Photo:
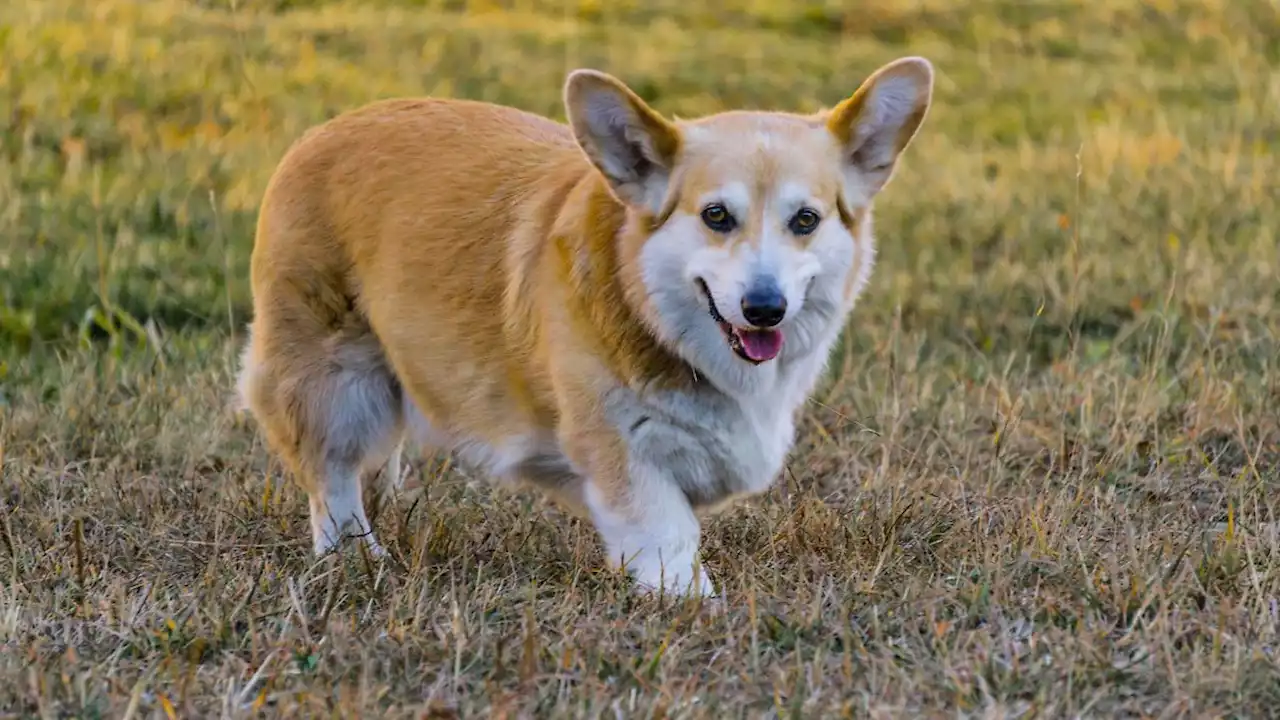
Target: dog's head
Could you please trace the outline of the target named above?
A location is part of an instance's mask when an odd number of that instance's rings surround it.
[[[928,60],[911,57],[884,65],[838,106],[814,115],[734,111],[690,121],[668,121],[616,78],[590,69],[571,72],[564,89],[567,114],[577,142],[632,215],[621,252],[642,283],[648,313],[661,335],[701,366],[736,363],[735,375],[779,358],[801,357],[832,337],[866,280],[872,260],[870,202],[892,177],[898,157],[915,135],[930,106],[934,73]]]

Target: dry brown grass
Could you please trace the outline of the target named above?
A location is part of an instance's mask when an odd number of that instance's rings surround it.
[[[778,0],[699,2],[290,2],[9,0],[0,10],[0,578],[0,717],[420,716],[723,716],[1264,717],[1280,708],[1280,520],[1276,513],[1280,396],[1277,226],[1280,191],[1280,31],[1274,4],[1258,0],[879,2],[870,10]],[[307,125],[376,97],[430,91],[490,99],[556,115],[564,70],[590,64],[626,77],[662,110],[686,115],[737,105],[809,109],[837,100],[878,63],[908,52],[928,55],[940,70],[936,109],[879,208],[880,263],[779,487],[706,527],[707,562],[726,592],[724,606],[633,598],[625,581],[604,571],[594,532],[531,495],[496,490],[442,458],[417,457],[408,490],[378,524],[398,563],[311,559],[303,496],[279,478],[253,428],[227,411],[232,364],[248,309],[246,263],[260,190],[283,150]]]

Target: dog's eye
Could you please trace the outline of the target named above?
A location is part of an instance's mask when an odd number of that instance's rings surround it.
[[[726,233],[732,230],[735,226],[735,222],[733,217],[722,204],[712,204],[703,209],[701,213],[701,217],[704,223],[711,229],[717,232]]]
[[[789,223],[789,227],[792,232],[798,235],[806,235],[811,233],[815,230],[819,223],[821,218],[815,211],[807,208],[801,208],[791,219]]]

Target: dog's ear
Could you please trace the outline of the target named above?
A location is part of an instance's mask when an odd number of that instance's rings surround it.
[[[925,117],[931,104],[934,72],[930,61],[920,57],[904,57],[883,66],[870,76],[853,94],[830,111],[826,119],[827,128],[837,139],[842,149],[846,178],[851,187],[860,189],[864,199],[870,199],[886,185],[892,176],[898,158],[914,137]]]
[[[680,146],[680,134],[675,126],[651,108],[621,81],[603,72],[581,68],[568,74],[564,89],[564,100],[570,125],[578,143],[590,160],[608,181],[614,193],[625,203],[657,213],[663,204],[673,165]]]

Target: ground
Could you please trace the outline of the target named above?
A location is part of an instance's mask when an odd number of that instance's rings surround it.
[[[390,716],[1182,717],[1271,715],[1280,702],[1280,476],[1280,259],[1275,236],[1280,217],[1280,10],[1268,0],[886,0],[872,4],[778,0],[385,0],[363,3],[317,0],[8,0],[0,15],[0,717]],[[312,560],[303,495],[278,473],[253,426],[229,407],[234,364],[250,312],[247,266],[257,205],[276,160],[309,125],[376,98],[429,92],[503,102],[561,118],[560,87],[568,69],[588,65],[620,75],[662,111],[686,117],[730,107],[813,110],[839,101],[879,64],[908,53],[930,57],[939,71],[933,111],[878,206],[879,263],[819,391],[804,413],[800,441],[776,490],[727,512],[704,529],[707,562],[726,596],[722,605],[633,598],[626,580],[604,571],[594,531],[532,495],[493,488],[441,457],[415,456],[408,488],[378,523],[397,563]]]

